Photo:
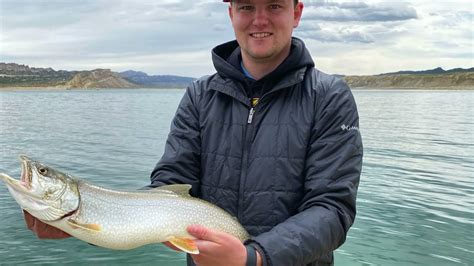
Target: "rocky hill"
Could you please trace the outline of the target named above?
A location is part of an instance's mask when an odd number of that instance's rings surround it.
[[[117,74],[108,69],[97,69],[90,71],[82,71],[74,75],[72,79],[67,82],[63,87],[70,88],[137,88],[138,84],[134,84],[124,79]]]
[[[448,70],[444,70],[443,68],[439,67],[436,68],[428,70],[416,71],[402,71],[387,73],[379,74],[382,75],[389,75],[408,74],[440,74],[459,73],[470,72],[474,72],[474,68],[462,69],[464,68],[456,68]]]
[[[457,88],[462,89],[467,88],[474,89],[474,71],[472,72],[451,72],[443,74],[397,74],[369,76],[346,76],[342,78],[348,83],[351,88],[402,88],[425,89],[429,88],[433,89],[452,88],[456,89]]]
[[[73,78],[74,75],[78,73],[77,71],[62,71],[64,70],[56,71],[51,68],[38,68],[30,67],[26,65],[21,65],[13,63],[0,63],[0,87],[54,87],[58,85],[62,85]]]
[[[70,88],[134,88],[139,86],[129,82],[110,70],[106,69],[98,69],[90,71],[67,71],[61,70],[57,71],[51,68],[40,68],[30,67],[26,65],[21,65],[13,63],[0,63],[0,87],[47,87]]]

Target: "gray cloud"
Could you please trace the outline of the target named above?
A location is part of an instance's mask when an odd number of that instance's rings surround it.
[[[312,30],[304,30],[295,32],[295,35],[304,39],[311,39],[323,42],[351,43],[355,42],[358,43],[373,43],[376,39],[370,34],[366,33],[357,30],[353,30],[349,28],[341,29],[338,31],[331,31],[323,30],[317,27]]]
[[[300,36],[322,42],[343,43],[353,43],[368,44],[376,42],[385,42],[389,39],[394,39],[402,29],[402,24],[418,18],[417,11],[411,6],[402,2],[391,2],[371,3],[359,1],[355,2],[337,2],[322,0],[305,3],[302,23],[295,33]]]
[[[355,21],[363,21],[370,22],[381,21],[379,22],[388,21],[400,21],[418,18],[417,11],[412,7],[402,2],[389,2],[373,4],[369,4],[362,2],[345,2],[341,3],[324,1],[318,1],[316,2],[310,2],[304,11],[304,19],[309,20],[336,21],[342,22]]]
[[[70,50],[70,56],[77,54],[113,54],[126,53],[141,54],[156,52],[190,51],[207,47],[209,43],[216,43],[225,38],[233,38],[230,27],[222,26],[229,24],[224,4],[209,3],[196,1],[135,1],[109,1],[105,0],[83,1],[79,4],[74,1],[17,1],[1,0],[2,12],[1,18],[2,26],[9,29],[1,38],[8,45],[9,40],[28,42],[45,51],[50,50],[57,52]],[[11,53],[36,53],[39,51],[17,49]]]
[[[209,50],[216,45],[234,38],[227,12],[227,5],[218,0],[79,0],[0,0],[0,60],[58,69],[77,69],[110,68],[116,71],[130,69],[141,70],[153,74],[178,74],[198,77],[213,70]],[[373,58],[384,63],[384,72],[391,72],[389,68],[403,60],[419,68],[423,66],[448,68],[472,64],[473,16],[472,5],[463,0],[441,1],[435,3],[431,0],[405,1],[373,0],[353,1],[303,0],[305,7],[300,25],[294,35],[304,39],[310,52],[317,56],[318,65],[334,73],[365,73],[379,70],[369,64]],[[366,64],[341,64],[349,60],[370,62]],[[443,59],[446,65],[438,65]],[[351,69],[355,65],[359,67]]]
[[[44,1],[22,0],[0,0],[0,19],[2,26],[9,29],[26,28],[43,28],[45,27],[54,28],[75,23],[83,18],[85,14],[92,14],[99,10],[104,8],[104,4],[99,1],[95,1],[89,0],[69,2],[70,1]]]

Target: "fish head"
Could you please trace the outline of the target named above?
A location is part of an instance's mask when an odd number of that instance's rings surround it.
[[[20,155],[21,167],[21,179],[17,180],[3,174],[0,178],[4,180],[11,194],[22,208],[37,218],[44,221],[55,221],[65,217],[74,212],[79,207],[80,197],[78,186],[78,181],[70,176],[37,161],[32,160],[26,156]]]

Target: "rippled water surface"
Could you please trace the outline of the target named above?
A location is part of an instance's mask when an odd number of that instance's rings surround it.
[[[358,198],[358,216],[345,244],[336,251],[336,265],[474,265],[474,120],[474,91],[435,91],[361,90],[354,92],[359,108],[365,151],[364,163]],[[142,90],[54,91],[20,91],[0,92],[0,171],[18,177],[20,172],[18,154],[27,154],[69,173],[109,188],[128,189],[138,188],[147,184],[149,173],[162,153],[171,118],[184,91],[180,90]],[[98,264],[127,264],[184,265],[184,257],[158,244],[147,246],[130,251],[113,251],[91,246],[76,239],[56,240],[38,240],[26,229],[18,206],[10,196],[5,186],[0,183],[0,264],[47,264],[51,263]]]

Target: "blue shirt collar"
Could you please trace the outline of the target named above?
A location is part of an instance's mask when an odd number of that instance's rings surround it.
[[[243,61],[240,62],[241,69],[244,75],[249,78],[253,80],[255,80],[255,78],[251,76],[251,75],[246,69],[243,64]]]

